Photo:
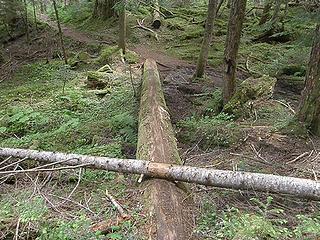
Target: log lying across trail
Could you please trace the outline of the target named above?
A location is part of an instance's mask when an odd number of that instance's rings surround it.
[[[149,171],[154,171],[165,175],[165,172],[161,172],[161,164],[180,164],[181,160],[178,153],[177,146],[170,118],[162,90],[157,64],[154,60],[147,59],[144,64],[144,70],[142,80],[139,116],[138,141],[136,158],[160,163],[160,165],[152,164],[148,166]],[[153,235],[152,239],[165,240],[163,239],[185,240],[188,236],[186,223],[184,219],[186,218],[184,211],[187,208],[182,206],[183,199],[186,197],[186,193],[172,182],[158,179],[149,179],[143,183],[144,188],[146,185],[145,196],[147,210],[150,216],[151,227]]]
[[[26,158],[46,162],[62,162],[67,165],[92,164],[88,167],[125,173],[142,174],[150,177],[166,179],[176,181],[180,181],[224,188],[259,191],[274,193],[288,194],[303,198],[320,201],[320,182],[299,178],[280,176],[268,174],[250,173],[246,172],[219,170],[170,164],[158,163],[148,161],[129,159],[120,159],[73,154],[53,152],[30,150],[6,148],[0,148],[0,157],[7,157]],[[0,172],[1,175],[6,172]]]

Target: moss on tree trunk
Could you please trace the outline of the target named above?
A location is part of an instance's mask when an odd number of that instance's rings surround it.
[[[316,28],[315,35],[309,61],[308,68],[306,74],[305,83],[305,87],[302,93],[302,98],[299,107],[297,117],[298,115],[299,120],[303,121],[311,132],[316,135],[320,135],[320,50],[319,52],[320,46],[320,24],[318,24]]]

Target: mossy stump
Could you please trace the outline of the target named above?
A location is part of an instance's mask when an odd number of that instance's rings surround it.
[[[247,79],[240,84],[235,93],[227,104],[223,107],[223,112],[234,115],[236,119],[237,118],[241,117],[246,113],[250,113],[252,110],[254,103],[255,103],[269,99],[272,96],[274,88],[276,82],[276,78],[267,76],[264,76],[259,78],[254,78],[252,77]]]

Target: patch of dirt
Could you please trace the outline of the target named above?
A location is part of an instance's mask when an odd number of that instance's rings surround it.
[[[69,37],[76,41],[87,43],[93,42],[97,42],[97,40],[90,38],[78,30],[72,29],[62,24],[61,25],[61,29],[64,35]],[[51,19],[47,14],[39,14],[38,17],[41,20],[47,23],[53,28],[58,30],[58,26],[56,22],[52,20]]]

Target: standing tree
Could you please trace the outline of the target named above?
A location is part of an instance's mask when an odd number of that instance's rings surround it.
[[[266,0],[265,3],[264,7],[263,8],[263,12],[261,17],[259,21],[259,25],[261,25],[267,22],[269,15],[269,13],[273,3],[273,0]]]
[[[214,23],[217,11],[217,0],[209,0],[208,7],[206,24],[205,27],[204,36],[199,56],[197,63],[196,69],[194,74],[194,78],[199,78],[203,77],[204,71],[206,64],[207,59],[211,41],[212,39],[212,33],[214,25]]]
[[[119,36],[118,45],[122,50],[123,54],[125,54],[126,46],[126,0],[122,0],[121,7],[120,5],[119,22]]]
[[[299,120],[303,121],[313,134],[320,136],[320,24],[318,24],[316,28],[314,39],[307,71],[305,79],[305,87],[302,93],[302,98],[299,106],[297,115]]]
[[[36,9],[35,0],[32,0],[33,10],[34,18],[34,22],[36,31],[38,31],[37,26],[37,20]]]
[[[53,2],[54,9],[57,21],[58,28],[60,40],[61,46],[63,53],[65,64],[68,64],[68,62],[65,49],[63,40],[63,36],[60,23],[58,12],[56,4],[56,1],[54,0],[52,0]]]
[[[29,27],[28,15],[27,8],[27,4],[26,0],[24,0],[24,5],[25,19],[24,17],[26,32],[27,44],[29,47],[30,42]]]
[[[224,55],[223,62],[223,104],[227,103],[235,92],[236,84],[236,63],[238,50],[239,46],[242,27],[243,22],[245,14],[246,0],[233,0],[231,8],[228,26],[228,30],[225,45]]]
[[[116,15],[116,12],[114,6],[119,0],[95,0],[94,8],[93,13],[93,17],[95,18],[108,19]]]

